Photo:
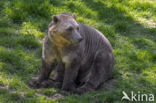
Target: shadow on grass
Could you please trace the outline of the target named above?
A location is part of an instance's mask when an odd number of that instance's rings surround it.
[[[35,96],[31,97],[24,96],[19,93],[10,92],[10,91],[3,89],[0,88],[0,96],[1,100],[0,101],[3,103],[41,103],[43,101],[42,98],[36,97]]]
[[[154,46],[154,43],[156,40],[154,34],[156,34],[156,30],[153,28],[147,28],[145,27],[141,24],[133,19],[124,9],[118,8],[112,3],[111,7],[105,4],[104,3],[104,2],[97,0],[98,1],[92,0],[84,0],[86,1],[82,1],[87,7],[96,12],[97,12],[97,16],[98,20],[104,24],[112,25],[116,28],[115,29],[116,34],[120,34],[117,36],[114,37],[116,38],[110,38],[109,34],[108,36],[107,34],[108,38],[113,39],[114,43],[113,41],[112,43],[115,49],[119,48],[118,45],[114,45],[116,44],[116,39],[121,37],[122,36],[128,39],[130,43],[130,45],[132,45],[139,50],[147,50],[147,49],[148,47],[149,51],[151,54],[150,50],[152,50],[154,52],[154,48],[151,48],[151,47],[150,43],[153,44],[152,46]],[[146,38],[147,42],[144,43],[145,45],[143,45],[139,42],[137,42],[138,38]],[[103,28],[101,26],[100,31],[102,31],[103,33],[105,32]],[[153,52],[152,56],[154,56],[154,54]],[[137,58],[134,58],[134,62],[135,60]],[[142,40],[144,42],[144,40],[141,39],[140,41]],[[144,48],[146,46],[147,48]],[[131,49],[128,50],[131,51]],[[125,48],[127,48],[126,46]]]
[[[83,3],[92,10],[97,12],[97,16],[98,20],[102,22],[107,24],[114,25],[116,29],[116,32],[119,33],[121,34],[119,35],[124,35],[124,31],[125,33],[126,31],[125,36],[129,36],[131,32],[130,33],[131,28],[127,27],[128,25],[129,24],[130,24],[135,27],[138,27],[136,28],[134,29],[140,29],[137,31],[144,30],[140,32],[142,32],[142,33],[147,31],[151,31],[149,33],[153,35],[155,32],[155,30],[151,30],[150,28],[146,28],[141,24],[133,19],[133,17],[128,14],[129,13],[125,11],[124,8],[117,8],[115,4],[112,3],[111,6],[109,6],[105,4],[104,3],[104,2],[97,0],[98,1],[94,0],[86,0],[81,2],[85,2]]]
[[[0,82],[7,83],[8,80],[9,85],[9,87],[14,89],[18,89],[19,86],[24,88],[28,86],[27,85],[28,79],[30,79],[32,75],[37,74],[40,69],[40,65],[41,45],[37,39],[34,36],[30,35],[24,35],[20,33],[16,32],[14,28],[8,27],[10,28],[1,28],[0,31],[0,37],[1,35],[0,42],[0,73],[2,77]],[[6,78],[7,80],[5,80]]]

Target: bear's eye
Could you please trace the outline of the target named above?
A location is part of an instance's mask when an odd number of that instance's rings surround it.
[[[67,28],[67,31],[72,31],[73,30],[73,26],[72,28],[71,26]]]

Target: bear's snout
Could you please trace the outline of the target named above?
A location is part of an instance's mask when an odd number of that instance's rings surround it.
[[[81,37],[79,38],[78,39],[79,42],[83,40],[83,38]]]

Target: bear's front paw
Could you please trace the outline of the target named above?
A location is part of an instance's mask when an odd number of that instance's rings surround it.
[[[63,85],[61,89],[65,91],[71,92],[75,90],[76,89],[74,85]]]
[[[39,88],[41,83],[38,77],[33,77],[28,83],[30,87],[37,88]]]
[[[80,95],[85,93],[88,92],[95,90],[94,89],[87,87],[83,86],[81,87],[76,89],[74,92],[75,93]]]
[[[61,95],[66,96],[70,95],[72,93],[62,90],[60,92]]]
[[[61,88],[62,83],[61,82],[57,82],[50,79],[48,79],[46,80],[41,83],[41,87],[44,88]]]

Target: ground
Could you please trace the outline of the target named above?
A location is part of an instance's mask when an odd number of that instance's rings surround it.
[[[124,91],[129,95],[131,91],[150,94],[156,94],[156,0],[63,0],[1,0],[0,3],[0,103],[121,103],[122,91]],[[103,33],[109,40],[113,46],[113,50],[115,57],[115,64],[113,76],[111,80],[108,84],[105,84],[105,88],[94,92],[87,93],[81,96],[77,95],[71,95],[66,97],[56,98],[61,96],[58,94],[59,90],[57,89],[31,89],[28,85],[28,80],[30,80],[32,76],[40,74],[39,73],[41,62],[41,56],[42,40],[47,31],[47,27],[52,18],[53,13],[54,14],[64,13],[63,12],[73,13],[77,13],[77,21],[78,21],[91,26],[97,29]],[[122,103],[128,103],[125,99]]]

